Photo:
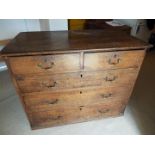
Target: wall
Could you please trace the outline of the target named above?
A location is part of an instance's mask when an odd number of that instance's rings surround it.
[[[68,23],[67,19],[1,19],[0,22],[0,40],[11,38],[12,38],[18,34],[19,32],[34,31],[47,31],[52,30],[50,31],[63,30],[68,30]]]
[[[49,31],[50,30],[49,19],[39,19],[40,25],[40,27],[41,31]]]
[[[2,20],[4,19],[0,20],[0,38],[1,40],[4,39],[12,38],[18,33],[22,31],[27,31],[26,25],[24,20],[23,19],[19,20],[4,20],[6,19]]]
[[[137,24],[137,19],[116,19],[122,23],[131,27],[135,26],[136,22]]]
[[[49,20],[50,30],[53,31],[64,30],[68,30],[68,20],[66,19],[51,19]]]

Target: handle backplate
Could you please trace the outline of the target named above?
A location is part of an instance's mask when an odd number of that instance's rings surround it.
[[[42,69],[46,70],[50,69],[54,66],[54,62],[49,62],[46,60],[42,61],[44,62],[38,64],[37,66]]]
[[[46,81],[48,82],[42,82],[42,86],[48,88],[52,88],[56,86],[57,82],[56,81],[52,82]]]
[[[106,94],[102,94],[100,95],[104,98],[108,98],[112,96],[112,93],[108,93]]]
[[[106,76],[105,79],[105,81],[110,81],[111,82],[116,80],[117,78],[117,76]]]

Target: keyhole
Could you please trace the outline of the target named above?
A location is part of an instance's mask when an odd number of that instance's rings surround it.
[[[84,106],[81,106],[79,107],[80,111],[82,110]]]
[[[82,91],[80,91],[80,94],[82,94]]]
[[[81,79],[83,77],[82,73],[81,75]]]
[[[116,56],[118,55],[114,54],[114,58],[118,57]]]
[[[44,60],[45,64],[47,62],[47,58],[45,58]]]

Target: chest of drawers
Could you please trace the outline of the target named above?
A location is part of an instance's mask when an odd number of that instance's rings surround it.
[[[32,129],[42,128],[47,127],[90,120],[107,117],[112,117],[121,115],[124,111],[132,91],[145,55],[145,52],[149,45],[129,36],[125,33],[116,31],[86,30],[84,31],[69,31],[47,32],[29,32],[21,33],[10,42],[2,51],[1,55],[7,64],[15,86],[29,120]]]

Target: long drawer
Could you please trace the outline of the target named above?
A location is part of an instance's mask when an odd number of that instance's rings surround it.
[[[114,116],[112,117],[119,115],[124,112],[125,105],[121,104],[115,104],[106,106],[106,105],[99,104],[97,105],[88,105],[81,110],[77,109],[79,108],[66,109],[60,108],[56,110],[55,109],[48,111],[37,112],[31,113],[28,114],[29,120],[30,120],[32,129],[45,127],[52,126],[61,125],[70,123],[74,123],[79,122],[86,121],[94,119],[107,117],[110,116]]]
[[[126,51],[118,52],[96,53],[86,53],[84,56],[84,70],[92,71],[93,70],[103,70],[110,69],[127,68],[132,68],[140,66],[144,57],[145,52],[140,50],[136,50],[134,51]]]
[[[36,93],[28,94],[24,96],[25,107],[26,107],[28,113],[36,112],[40,111],[63,110],[67,111],[69,110],[76,109],[81,110],[89,105],[93,105],[100,104],[106,106],[104,105],[110,106],[108,105],[116,104],[120,102],[125,102],[128,97],[128,94],[130,94],[131,87],[127,86],[125,87],[118,87],[98,88],[83,88],[70,91],[61,92],[45,93]]]
[[[56,75],[36,76],[29,76],[31,77],[25,76],[16,76],[17,83],[22,93],[27,93],[43,91],[61,91],[64,89],[68,89],[84,87],[97,86],[103,86],[107,87],[112,86],[119,86],[123,85],[132,84],[135,79],[136,79],[138,70],[134,68],[131,68],[129,69],[111,70],[95,72],[82,72],[63,74]]]
[[[52,73],[50,74],[60,73],[71,72],[80,70],[80,55],[78,54],[65,54],[61,55],[54,55],[36,56],[31,56],[15,57],[11,57],[10,56],[9,61],[13,74],[17,75],[20,74],[25,74],[23,75],[31,74],[35,74],[40,73],[45,74]]]

